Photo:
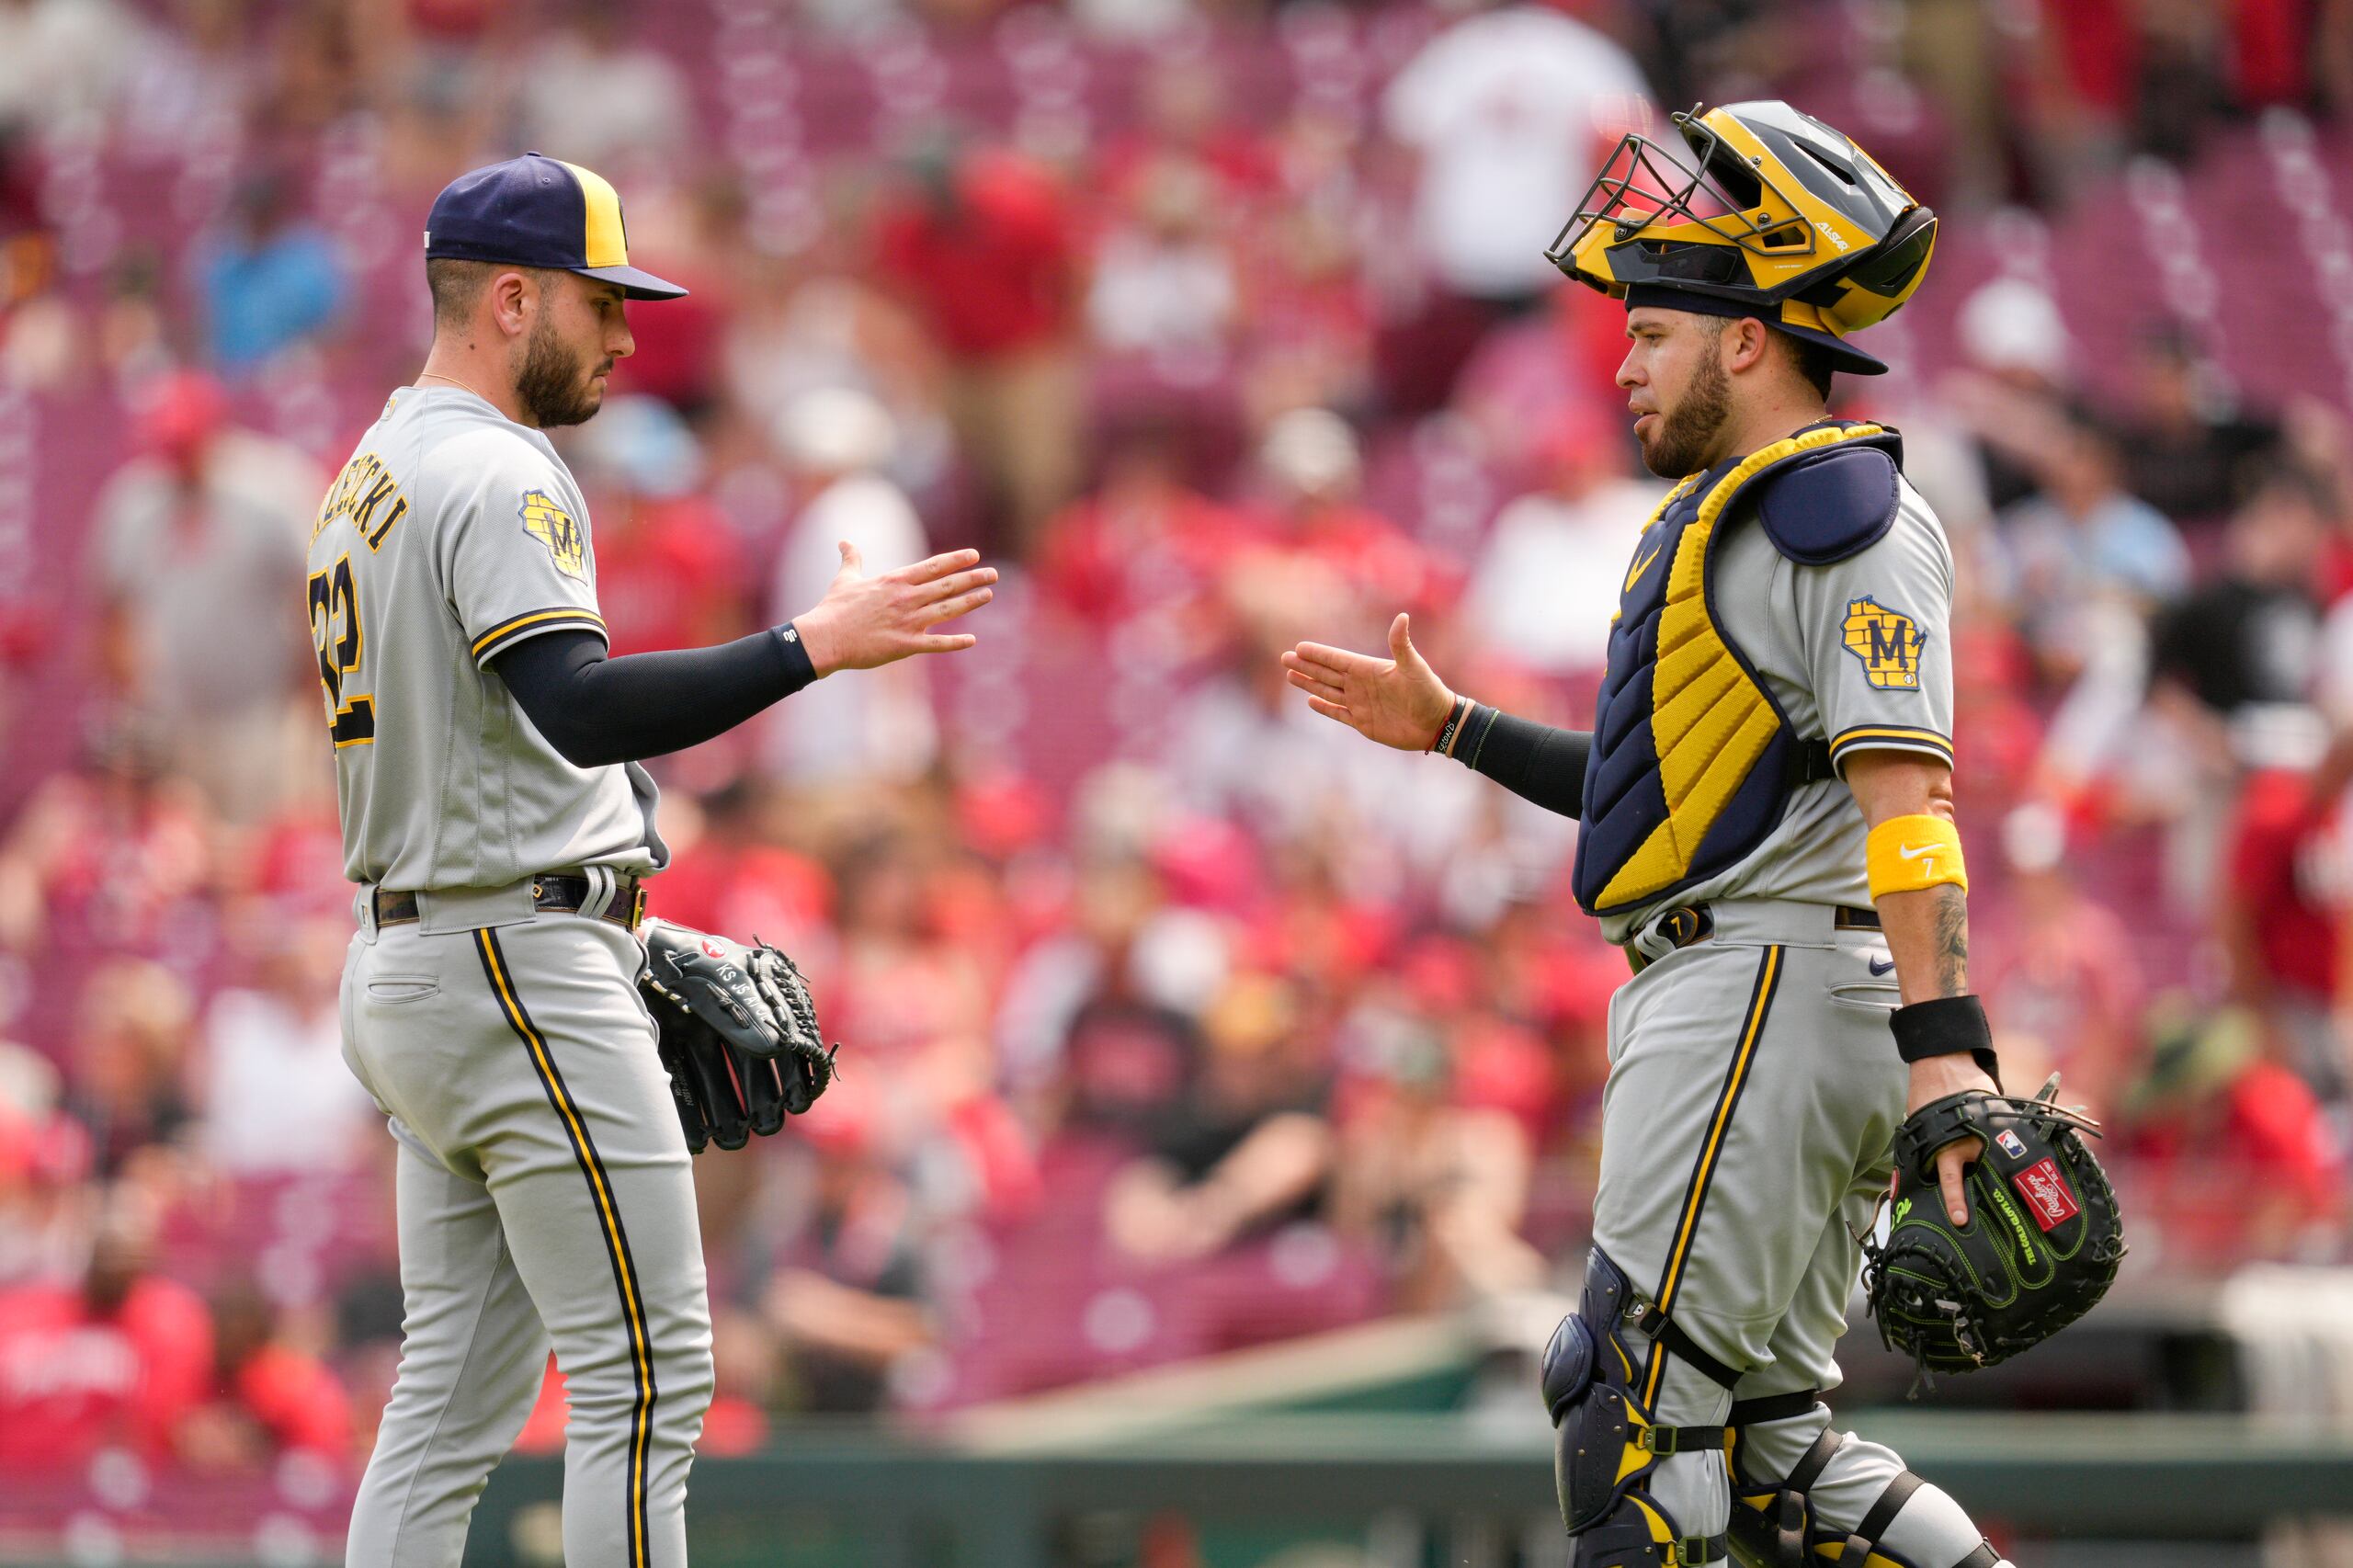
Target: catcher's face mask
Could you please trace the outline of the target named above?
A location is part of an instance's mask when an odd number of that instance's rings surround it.
[[[1777,100],[1672,116],[1687,147],[1678,150],[1632,132],[1620,139],[1547,255],[1566,275],[1619,299],[1643,284],[1749,308],[1760,320],[1838,350],[1842,368],[1870,373],[1886,367],[1842,341],[1847,335],[1892,315],[1917,289],[1933,249],[1937,220],[1848,137]]]

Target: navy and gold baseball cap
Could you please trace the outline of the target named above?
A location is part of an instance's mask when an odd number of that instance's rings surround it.
[[[688,290],[630,265],[620,203],[615,188],[594,171],[534,153],[472,171],[449,183],[434,201],[424,239],[426,259],[450,258],[565,270],[621,286],[628,299],[662,300],[684,296]]]

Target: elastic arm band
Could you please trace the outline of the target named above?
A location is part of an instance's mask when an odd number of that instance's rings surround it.
[[[1949,883],[1967,892],[1968,882],[1958,829],[1946,818],[1922,813],[1888,819],[1871,829],[1867,838],[1867,865],[1870,896],[1875,901],[1890,893],[1917,891]]]

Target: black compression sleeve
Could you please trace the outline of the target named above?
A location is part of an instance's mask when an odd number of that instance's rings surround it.
[[[574,766],[587,767],[650,757],[687,748],[712,738],[813,682],[816,676],[803,644],[785,628],[774,628],[718,646],[608,657],[602,638],[587,631],[553,631],[522,642],[495,655],[491,665],[543,737]]]
[[[1583,785],[1592,746],[1592,733],[1552,727],[1508,715],[1494,709],[1475,706],[1452,753],[1458,760],[1545,809],[1574,819],[1581,817]]]

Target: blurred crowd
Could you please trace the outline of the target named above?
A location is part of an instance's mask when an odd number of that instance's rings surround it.
[[[209,1471],[365,1452],[400,1323],[382,1120],[341,1064],[335,985],[350,919],[298,563],[325,479],[423,349],[426,296],[406,233],[448,176],[529,146],[599,169],[625,194],[634,257],[695,292],[632,313],[639,346],[600,416],[560,439],[590,502],[600,597],[616,653],[724,640],[807,608],[849,539],[876,570],[972,542],[1007,573],[972,653],[821,684],[738,733],[657,765],[675,865],[652,885],[654,914],[792,950],[844,1048],[841,1083],[784,1137],[698,1162],[722,1381],[706,1451],[756,1447],[778,1412],[930,1411],[1398,1312],[1437,1311],[1566,1278],[1591,1191],[1608,997],[1626,971],[1565,893],[1574,828],[1441,761],[1378,750],[1289,699],[1274,655],[1302,636],[1371,648],[1396,610],[1458,689],[1557,723],[1587,712],[1629,540],[1663,489],[1636,463],[1613,372],[1622,317],[1551,272],[1540,254],[1612,137],[1676,104],[1783,92],[1853,132],[1961,229],[2097,198],[2138,157],[2195,162],[2267,108],[2329,119],[2353,91],[2353,7],[2337,0],[1266,5],[1245,0],[728,0],[664,8],[462,1],[7,0],[0,4],[0,422],[51,409],[38,449],[87,474],[87,505],[20,539],[0,479],[0,719],[14,767],[0,810],[0,1467],[75,1464],[118,1446]],[[1960,813],[1974,852],[1975,963],[2015,1089],[2054,1071],[2108,1125],[2141,1267],[2219,1272],[2250,1258],[2341,1260],[2353,1085],[2353,448],[2336,387],[2232,384],[2199,320],[2157,316],[2091,344],[2031,275],[1963,278],[1949,355],[1841,390],[1841,412],[1889,419],[1955,541]],[[176,202],[162,240],[76,196],[161,168]],[[395,214],[402,243],[375,256],[351,210]],[[561,1442],[554,1375],[524,1445]]]

